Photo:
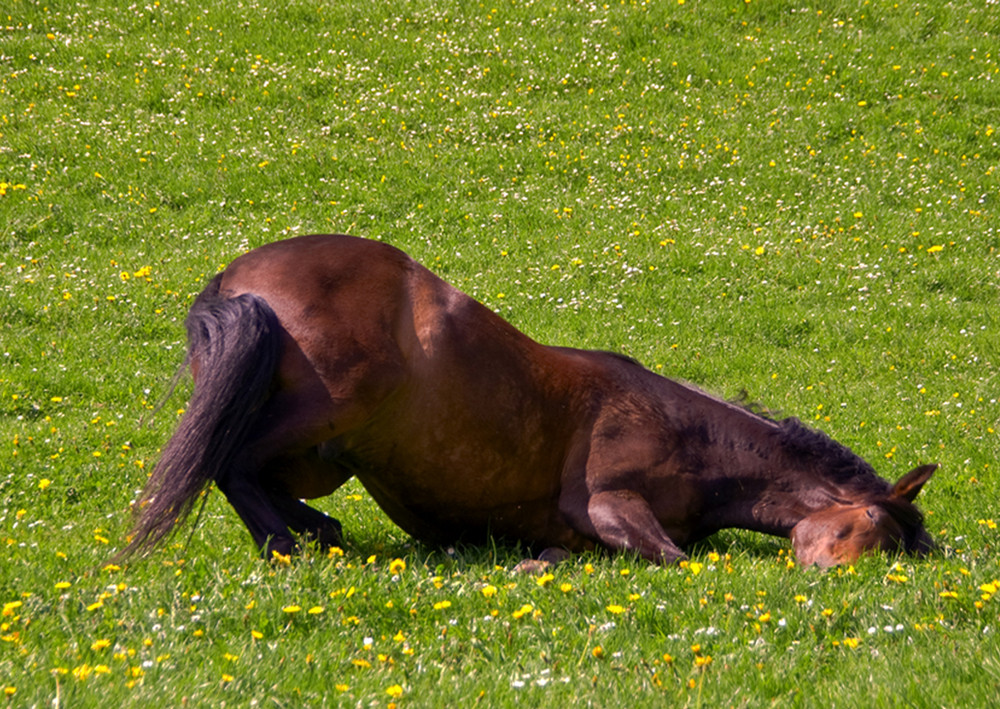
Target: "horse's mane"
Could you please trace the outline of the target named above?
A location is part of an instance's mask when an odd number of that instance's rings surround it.
[[[786,451],[803,462],[811,462],[816,470],[836,484],[844,485],[880,493],[888,493],[887,483],[877,475],[872,466],[846,446],[834,440],[822,432],[809,428],[798,419],[791,417],[776,422],[780,428],[779,440]]]

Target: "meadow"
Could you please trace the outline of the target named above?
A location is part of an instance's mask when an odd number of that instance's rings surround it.
[[[0,702],[10,706],[593,706],[985,706],[1000,694],[1000,480],[1000,322],[1000,7],[995,0],[834,0],[820,4],[783,0],[352,1],[144,0],[136,3],[10,0],[0,15]],[[193,298],[215,272],[249,247],[314,232],[343,232],[394,243],[541,342],[622,352],[657,372],[806,421],[851,447],[892,481],[923,462],[942,466],[918,499],[939,550],[923,560],[879,554],[827,572],[797,566],[787,541],[728,529],[690,551],[690,562],[661,568],[630,556],[580,555],[537,577],[511,574],[523,550],[498,545],[439,548],[420,545],[391,524],[355,481],[316,504],[345,524],[345,548],[277,563],[262,562],[224,496],[210,489],[201,515],[150,557],[117,566],[108,561],[124,544],[133,503],[191,393],[189,379],[155,412],[184,356],[183,320]]]

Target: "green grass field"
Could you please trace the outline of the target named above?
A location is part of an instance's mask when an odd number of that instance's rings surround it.
[[[1000,693],[1000,558],[998,554],[1000,422],[1000,230],[1000,6],[979,0],[859,0],[811,4],[781,0],[304,2],[164,0],[136,3],[11,0],[0,13],[0,686],[7,706],[515,706],[984,706]],[[873,557],[828,573],[796,567],[787,540],[728,530],[691,551],[691,563],[662,569],[632,557],[580,556],[537,578],[511,575],[521,550],[500,546],[437,549],[416,543],[391,524],[355,482],[320,503],[348,532],[343,555],[308,554],[286,566],[258,561],[248,535],[220,493],[210,491],[203,516],[150,558],[118,569],[106,562],[123,544],[133,503],[190,393],[189,381],[152,417],[184,355],[183,318],[194,296],[221,266],[254,245],[310,232],[347,232],[396,244],[542,342],[623,352],[662,373],[808,421],[854,449],[890,480],[927,461],[943,465],[918,500],[940,550],[927,559]]]

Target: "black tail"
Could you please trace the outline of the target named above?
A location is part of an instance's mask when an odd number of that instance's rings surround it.
[[[196,365],[196,380],[194,393],[177,429],[165,448],[140,498],[138,513],[128,544],[116,558],[125,558],[135,553],[149,551],[189,515],[198,496],[212,480],[226,475],[245,447],[258,410],[268,397],[280,355],[280,326],[274,312],[262,298],[249,294],[227,299],[219,294],[220,275],[197,298],[186,320],[189,343],[187,363]]]

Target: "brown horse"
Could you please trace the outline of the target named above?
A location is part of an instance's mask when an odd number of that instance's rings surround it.
[[[653,373],[623,355],[540,345],[390,245],[346,236],[314,235],[273,243],[240,256],[199,295],[186,319],[195,389],[190,405],[152,474],[139,505],[140,515],[123,556],[152,547],[189,513],[197,496],[212,480],[223,491],[265,556],[292,553],[299,537],[310,537],[325,546],[342,544],[340,523],[300,501],[328,495],[355,475],[392,520],[412,536],[435,543],[495,537],[523,542],[549,560],[587,549],[629,550],[660,564],[685,558],[680,548],[724,528],[738,527],[791,538],[800,563],[824,566],[851,561],[869,549],[923,553],[933,546],[913,499],[937,466],[918,467],[891,486],[850,450],[793,419],[775,421]]]

